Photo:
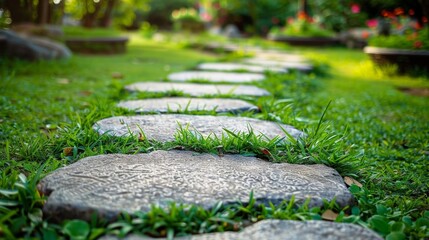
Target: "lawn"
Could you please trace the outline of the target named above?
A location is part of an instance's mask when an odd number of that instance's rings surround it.
[[[206,53],[188,48],[185,39],[180,44],[147,40],[133,34],[125,55],[94,56],[77,55],[68,61],[31,63],[0,59],[0,170],[0,225],[0,237],[47,237],[73,236],[78,228],[87,229],[87,238],[93,238],[106,233],[121,235],[131,232],[141,232],[155,236],[168,236],[211,231],[237,230],[249,223],[266,218],[293,219],[320,219],[328,208],[339,214],[335,221],[359,224],[373,229],[383,236],[392,239],[420,239],[429,237],[429,181],[427,164],[429,159],[429,97],[411,95],[398,91],[399,87],[429,87],[429,79],[425,77],[412,77],[387,74],[375,69],[369,60],[361,51],[338,48],[315,49],[311,48],[287,49],[300,52],[316,63],[316,73],[306,74],[295,72],[288,75],[269,74],[269,78],[259,86],[269,90],[273,96],[256,99],[245,98],[261,107],[261,113],[244,113],[240,115],[292,124],[310,136],[304,140],[281,145],[264,141],[253,135],[233,136],[231,142],[215,142],[216,139],[180,138],[189,133],[184,130],[177,134],[175,143],[164,144],[148,141],[139,141],[138,137],[113,139],[106,136],[98,136],[91,128],[96,121],[106,117],[133,114],[114,106],[120,100],[153,97],[155,95],[127,93],[122,88],[127,84],[140,81],[161,81],[170,73],[192,68],[198,63],[219,60],[225,61],[242,57],[241,53],[227,55]],[[337,169],[342,176],[349,176],[364,184],[362,188],[353,185],[350,189],[356,198],[357,205],[344,210],[328,203],[322,208],[310,209],[304,205],[292,207],[293,201],[269,208],[253,205],[220,206],[216,210],[206,211],[197,207],[176,206],[176,210],[169,213],[157,208],[148,213],[125,216],[112,225],[99,220],[88,223],[76,220],[62,223],[53,223],[40,217],[43,200],[35,189],[35,183],[46,174],[62,166],[70,164],[84,157],[107,153],[138,153],[170,148],[178,145],[186,149],[216,153],[219,145],[225,146],[225,152],[255,155],[271,161],[299,163],[323,163]],[[179,222],[194,226],[184,228]],[[261,44],[261,39],[249,43]]]

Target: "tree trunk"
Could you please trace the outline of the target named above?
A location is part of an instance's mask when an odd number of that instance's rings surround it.
[[[49,8],[50,8],[49,4],[49,0],[39,0],[37,12],[37,22],[40,24],[45,24],[49,23]]]
[[[419,0],[419,2],[422,8],[423,13],[426,18],[429,18],[429,1],[427,0]]]
[[[101,18],[99,22],[99,26],[102,27],[109,27],[111,22],[112,13],[115,6],[117,2],[117,0],[107,0],[107,5],[104,12],[102,17]]]
[[[305,14],[305,16],[306,16],[310,15],[308,13],[308,4],[307,0],[299,0],[299,12],[303,14]]]
[[[32,10],[32,0],[19,1],[17,0],[7,0],[9,1],[5,1],[5,8],[8,9],[11,15],[12,23],[13,24],[21,23],[32,22],[32,15],[33,17]]]
[[[101,0],[97,3],[93,3],[93,1],[91,0],[86,0],[85,2],[86,8],[85,13],[82,18],[81,20],[81,24],[82,26],[87,28],[91,28],[96,26],[96,22],[98,14],[101,8],[102,4],[103,1]],[[89,4],[94,4],[94,8],[92,12],[91,11],[89,7]]]
[[[257,7],[254,0],[248,0],[248,7],[251,19],[252,19],[253,33],[254,34],[258,31],[257,20],[257,11],[256,7]]]

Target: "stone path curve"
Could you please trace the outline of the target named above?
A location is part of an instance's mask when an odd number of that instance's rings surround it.
[[[120,212],[148,211],[153,203],[167,208],[170,201],[188,204],[197,204],[209,210],[216,202],[233,203],[239,201],[245,203],[251,190],[258,204],[277,203],[289,199],[294,195],[298,203],[303,203],[306,199],[310,199],[310,206],[323,206],[323,199],[334,200],[342,207],[353,204],[353,198],[337,171],[324,165],[296,165],[285,163],[277,164],[256,158],[237,155],[223,155],[201,154],[189,151],[176,151],[155,151],[147,154],[127,155],[116,154],[88,157],[68,166],[56,170],[40,181],[37,189],[48,197],[43,209],[44,215],[58,222],[75,218],[90,220],[93,213],[108,221],[114,221]],[[180,110],[185,104],[187,112],[202,110],[201,106],[219,112],[257,109],[252,105],[241,100],[229,99],[192,99],[183,97],[139,100],[119,102],[118,106],[127,108],[141,114],[157,112],[167,114],[132,116],[118,116],[100,120],[92,127],[100,134],[107,134],[113,136],[123,136],[131,133],[136,135],[143,131],[145,138],[162,142],[175,141],[174,135],[180,123],[183,128],[187,128],[196,136],[195,130],[205,136],[226,136],[224,129],[237,132],[248,132],[251,128],[257,135],[261,134],[268,139],[279,137],[286,140],[285,131],[296,139],[306,137],[304,133],[291,126],[249,118],[239,117],[169,114],[172,111]],[[319,221],[296,221],[264,220],[246,228],[240,232],[213,233],[183,237],[178,239],[211,239],[215,240],[230,239],[381,239],[378,235],[357,225]],[[311,72],[313,66],[298,55],[252,48],[256,56],[235,64],[216,63],[200,65],[199,69],[216,70],[218,72],[198,71],[188,71],[170,74],[168,78],[173,81],[206,80],[213,83],[221,82],[248,83],[265,80],[264,74],[250,73],[232,73],[226,71],[243,70],[264,73],[266,69],[274,69],[280,72],[286,72],[288,68]],[[162,82],[142,82],[125,86],[126,90],[153,93],[163,92],[188,95],[198,97],[209,95],[244,95],[257,97],[270,95],[268,91],[249,85],[201,84]],[[148,237],[131,235],[125,239],[152,239]],[[227,50],[238,49],[236,45],[226,45]],[[102,239],[117,239],[105,235]]]

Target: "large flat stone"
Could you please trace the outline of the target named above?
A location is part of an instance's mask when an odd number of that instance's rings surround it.
[[[198,64],[197,69],[201,70],[220,71],[244,71],[258,73],[263,73],[267,71],[278,73],[287,73],[287,70],[283,68],[279,67],[265,66],[261,66],[245,64],[237,63],[203,63],[199,65]]]
[[[216,95],[225,94],[237,95],[254,96],[263,96],[270,95],[270,93],[263,89],[259,88],[255,86],[245,85],[234,85],[216,84],[216,85],[184,83],[155,82],[139,82],[126,86],[125,89],[129,91],[135,91],[157,93],[163,93],[171,91],[179,91],[192,96]]]
[[[252,64],[260,66],[271,66],[282,67],[288,69],[295,69],[301,71],[310,71],[314,68],[311,64],[303,62],[291,62],[283,61],[269,60],[262,58],[248,58],[250,59],[245,59],[242,61],[248,64]]]
[[[170,115],[154,115],[132,116],[121,116],[104,119],[97,122],[93,127],[99,134],[108,134],[114,136],[126,136],[131,133],[137,136],[142,130],[147,139],[154,140],[161,142],[175,141],[174,135],[179,127],[179,123],[184,129],[189,123],[189,130],[193,131],[195,130],[199,132],[204,136],[213,135],[220,137],[225,134],[224,129],[236,132],[248,132],[251,127],[256,135],[264,135],[269,139],[276,137],[284,137],[286,136],[282,128],[295,138],[302,137],[304,133],[288,125],[282,124],[250,118],[241,117],[211,116],[201,115],[197,116],[191,115],[172,114]]]
[[[171,73],[167,78],[172,81],[176,81],[183,82],[195,80],[204,80],[210,82],[221,82],[242,83],[247,83],[257,81],[261,81],[265,79],[265,76],[261,74],[251,73],[236,73],[226,72],[204,71],[183,71],[185,72]]]
[[[239,201],[246,203],[249,198],[249,193],[253,191],[258,204],[266,204],[270,202],[277,204],[286,199],[290,199],[293,194],[299,203],[303,203],[307,198],[311,199],[310,206],[323,206],[323,199],[331,200],[335,198],[340,206],[350,205],[352,197],[341,177],[335,170],[324,165],[301,165],[282,163],[273,163],[253,157],[246,157],[239,155],[225,155],[221,157],[209,154],[199,154],[188,151],[156,151],[148,154],[128,155],[116,154],[87,157],[75,163],[55,171],[39,182],[38,188],[42,193],[49,196],[43,210],[45,216],[57,221],[71,218],[90,219],[90,215],[97,211],[99,216],[111,221],[121,212],[133,213],[137,211],[148,211],[154,204],[165,208],[172,201],[179,203],[199,205],[207,209],[212,208],[217,202],[222,201],[226,204]]]
[[[158,99],[146,99],[142,100],[126,101],[120,102],[117,106],[131,110],[137,113],[145,113],[156,112],[161,113],[203,111],[214,111],[219,113],[226,112],[232,112],[255,111],[259,109],[255,106],[242,100],[232,99],[223,99],[215,98],[211,99],[191,98],[160,98]]]
[[[203,234],[176,238],[182,240],[260,240],[264,239],[275,240],[318,240],[322,239],[337,240],[380,240],[384,239],[371,230],[355,224],[329,222],[323,221],[303,221],[281,220],[263,220],[252,225],[239,232],[228,232]],[[125,240],[160,239],[136,235],[131,235],[124,238]],[[102,240],[114,240],[119,238],[111,236],[102,237]]]

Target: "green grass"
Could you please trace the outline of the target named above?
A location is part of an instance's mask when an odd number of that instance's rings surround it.
[[[254,84],[269,90],[274,96],[257,98],[244,98],[261,108],[260,113],[246,112],[237,115],[291,124],[306,132],[307,138],[296,141],[289,139],[268,139],[252,134],[225,132],[230,138],[220,139],[202,136],[183,127],[176,134],[176,142],[161,144],[134,136],[118,138],[97,135],[91,128],[96,121],[107,117],[133,114],[115,107],[117,101],[165,96],[161,94],[129,93],[122,90],[123,85],[139,81],[161,81],[170,73],[192,68],[202,61],[238,59],[243,53],[219,56],[195,51],[183,47],[189,45],[184,42],[178,44],[145,40],[133,35],[126,55],[104,56],[74,56],[70,61],[29,63],[1,59],[0,64],[0,190],[0,213],[0,238],[27,237],[80,237],[91,239],[106,233],[120,235],[139,232],[155,236],[166,236],[239,229],[255,221],[268,218],[293,219],[319,219],[325,210],[331,209],[340,214],[335,221],[356,223],[373,229],[383,236],[419,239],[428,237],[429,181],[427,164],[429,159],[429,103],[428,98],[408,95],[398,91],[396,87],[429,87],[429,79],[390,75],[377,71],[361,51],[336,48],[314,49],[297,49],[317,63],[317,72],[307,75],[296,72],[287,75],[269,74],[268,80]],[[150,212],[125,215],[115,223],[109,224],[98,218],[88,222],[77,220],[54,224],[41,216],[42,198],[35,189],[35,183],[47,173],[87,156],[112,153],[142,153],[160,149],[179,147],[196,151],[217,153],[236,153],[261,157],[269,161],[300,163],[323,163],[336,169],[344,176],[352,176],[365,186],[361,188],[352,185],[351,190],[357,201],[357,206],[341,209],[331,203],[321,208],[310,209],[305,205],[297,206],[292,201],[279,206],[260,206],[256,204],[240,205],[221,205],[209,211],[195,206],[183,206],[173,203],[168,211],[154,207]],[[124,79],[112,79],[113,72],[123,73]],[[165,95],[182,96],[181,92],[171,92]],[[247,40],[246,44],[258,43],[262,40]]]
[[[64,34],[65,37],[78,37],[82,38],[99,37],[115,37],[123,35],[124,34],[120,31],[116,29],[112,28],[94,28],[86,29],[81,27],[69,26],[64,26],[62,27]]]

